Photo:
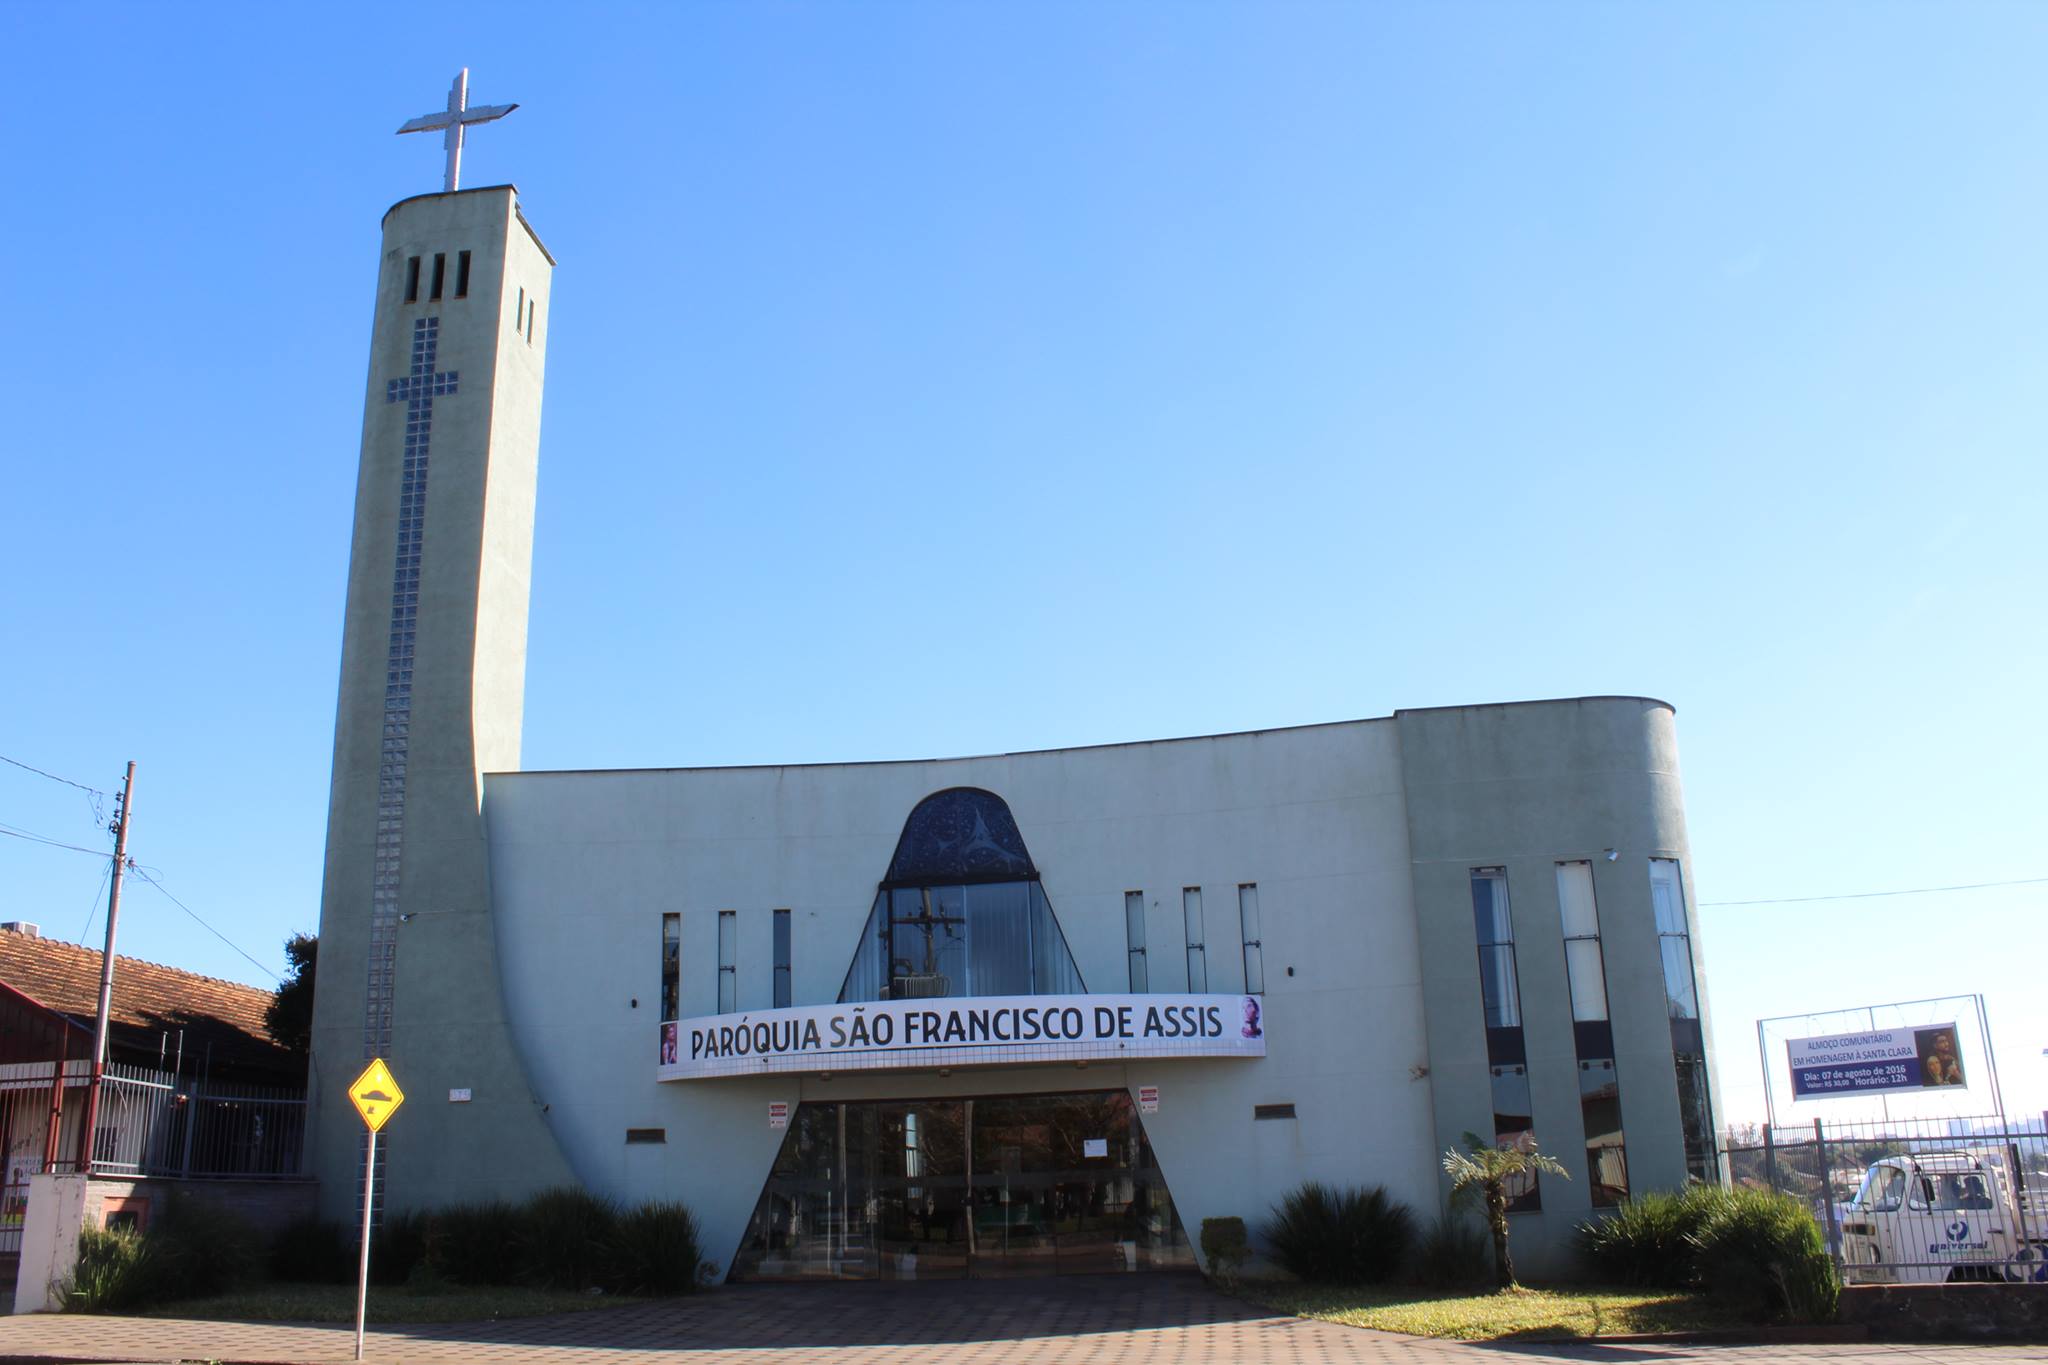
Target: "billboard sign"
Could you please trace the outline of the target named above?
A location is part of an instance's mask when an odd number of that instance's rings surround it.
[[[1786,1040],[1794,1099],[1967,1088],[1955,1024],[1951,1022],[1926,1026],[1893,1028]]]

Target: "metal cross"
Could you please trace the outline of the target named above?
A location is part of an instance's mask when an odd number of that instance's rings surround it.
[[[465,126],[497,120],[517,108],[517,104],[469,107],[467,103],[469,70],[465,67],[456,76],[451,87],[446,110],[407,121],[397,132],[402,134],[440,129],[444,130],[444,145],[447,155],[444,189],[450,193],[458,189]]]

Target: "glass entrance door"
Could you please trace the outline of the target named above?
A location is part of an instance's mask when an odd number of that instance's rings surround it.
[[[734,1280],[798,1278],[945,1278],[1114,1272],[1193,1265],[1192,1253],[1127,1091],[799,1105],[731,1272]]]

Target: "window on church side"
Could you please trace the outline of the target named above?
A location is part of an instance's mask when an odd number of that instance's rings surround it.
[[[1518,982],[1514,929],[1505,870],[1499,867],[1472,868],[1469,879],[1478,953],[1479,975],[1493,1105],[1494,1138],[1502,1146],[1533,1137],[1533,1110]],[[1509,1212],[1540,1209],[1540,1186],[1533,1175],[1525,1189],[1509,1200]]]
[[[443,298],[446,272],[446,253],[435,253],[433,263],[429,299],[437,302]]]
[[[1604,977],[1604,964],[1592,863],[1583,859],[1556,863],[1558,898],[1581,1092],[1582,1114],[1591,1201],[1594,1207],[1613,1207],[1627,1198],[1628,1184],[1613,1036]]]
[[[470,250],[462,250],[458,255],[455,298],[464,298],[468,296],[472,254]]]
[[[534,320],[537,311],[537,303],[527,309],[526,340],[530,346],[533,340]]]
[[[1257,884],[1241,884],[1238,889],[1239,897],[1245,988],[1247,994],[1264,994],[1262,933]]]
[[[1680,865],[1675,859],[1651,858],[1649,862],[1651,901],[1658,934],[1672,1040],[1682,1128],[1689,1173],[1698,1180],[1711,1181],[1717,1174],[1718,1158],[1713,1137],[1708,1076],[1696,980]]]
[[[421,257],[416,255],[409,258],[407,265],[407,275],[404,300],[407,304],[417,303],[419,295],[421,264]]]
[[[1147,957],[1144,895],[1142,891],[1129,891],[1125,897],[1129,974],[1129,991],[1134,994],[1149,992],[1149,970]]]
[[[680,914],[666,913],[662,917],[661,998],[661,1022],[667,1022],[679,1019],[679,998],[680,976],[679,964],[680,942]]]
[[[792,933],[791,910],[783,908],[773,910],[773,1007],[786,1008],[792,1004]]]
[[[717,1012],[722,1014],[736,1012],[736,940],[737,934],[736,911],[722,911],[718,913],[717,928],[718,977],[717,982]]]
[[[1183,892],[1184,920],[1186,943],[1188,988],[1189,993],[1205,993],[1208,989],[1208,978],[1201,887],[1186,887]]]

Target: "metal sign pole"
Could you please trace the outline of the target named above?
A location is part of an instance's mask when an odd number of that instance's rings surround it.
[[[376,1128],[371,1128],[368,1136],[363,1193],[362,1230],[355,1326],[354,1359],[360,1362],[364,1357],[365,1314],[372,1225],[372,1202],[375,1152],[378,1134]]]

